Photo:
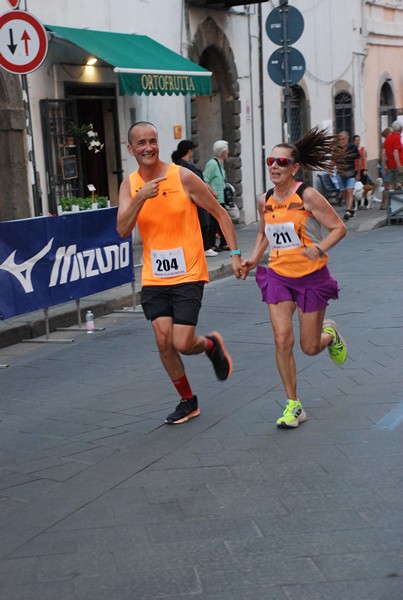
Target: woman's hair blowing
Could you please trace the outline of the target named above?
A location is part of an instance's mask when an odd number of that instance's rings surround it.
[[[338,145],[338,139],[336,135],[330,134],[325,130],[315,127],[310,130],[301,138],[293,144],[283,143],[277,144],[275,147],[285,148],[290,150],[291,156],[294,161],[299,163],[304,169],[322,171],[332,171],[338,165],[340,171],[340,165],[346,157],[346,151]]]

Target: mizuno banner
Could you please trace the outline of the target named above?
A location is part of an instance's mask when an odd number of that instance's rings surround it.
[[[5,222],[0,222],[0,319],[7,319],[17,315],[63,303],[131,282],[134,276],[133,257],[130,238],[120,239],[116,231],[117,208],[100,209],[55,217],[47,217]]]

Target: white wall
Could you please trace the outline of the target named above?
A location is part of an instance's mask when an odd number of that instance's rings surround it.
[[[334,121],[333,97],[341,88],[348,88],[353,95],[355,131],[360,134],[371,155],[377,152],[378,128],[378,99],[381,77],[385,78],[386,68],[392,74],[397,106],[403,106],[400,62],[396,58],[401,52],[401,44],[396,50],[396,38],[403,22],[403,10],[394,10],[359,0],[290,0],[290,4],[302,12],[306,24],[302,36],[293,46],[301,51],[306,61],[306,73],[299,84],[305,90],[310,111],[309,118],[311,126]],[[190,37],[188,41],[184,16],[184,0],[27,0],[29,10],[44,23],[59,25],[144,34],[177,52],[187,56],[187,43],[192,41],[198,26],[208,17],[213,18],[228,38],[238,73],[241,103],[241,130],[243,189],[246,223],[256,219],[255,196],[262,192],[263,173],[267,170],[262,164],[261,113],[259,90],[259,54],[257,5],[250,5],[250,15],[242,6],[232,12],[191,8],[190,23]],[[178,141],[174,139],[173,125],[182,125],[183,137],[190,137],[186,129],[186,102],[183,96],[148,96],[118,97],[121,148],[125,175],[136,167],[126,150],[126,133],[131,123],[131,109],[136,109],[136,118],[154,121],[160,133],[161,158],[168,161]],[[274,0],[261,5],[263,17],[263,57],[265,154],[269,156],[271,147],[283,139],[281,107],[283,88],[273,83],[267,74],[267,61],[277,46],[270,41],[265,30],[266,17],[279,2]],[[41,68],[28,76],[37,164],[44,188],[45,176],[39,109],[40,98],[61,98],[62,86],[54,85],[52,59],[51,54]],[[389,54],[380,43],[374,51],[367,44],[376,29],[382,32]],[[96,70],[102,81],[118,82],[112,69]],[[0,11],[5,12],[10,8],[6,0],[0,0]],[[393,0],[389,0],[388,5],[398,6]],[[368,60],[363,55],[369,50]],[[90,75],[83,73],[80,80]]]

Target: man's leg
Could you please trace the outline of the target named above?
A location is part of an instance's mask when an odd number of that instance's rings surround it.
[[[168,415],[166,419],[166,423],[171,424],[178,424],[186,422],[190,419],[199,416],[200,412],[196,395],[194,395],[186,375],[184,365],[178,350],[174,344],[174,332],[178,326],[173,324],[172,317],[160,317],[152,321],[152,323],[161,361],[166,371],[178,393],[181,399],[174,412]],[[187,329],[186,337],[189,343],[194,336],[195,326],[179,326]],[[200,349],[197,353],[202,352],[206,343],[204,338],[201,338]]]

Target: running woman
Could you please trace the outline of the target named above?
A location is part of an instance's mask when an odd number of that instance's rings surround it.
[[[281,143],[274,147],[267,161],[270,177],[274,187],[259,198],[260,229],[250,258],[242,262],[243,280],[250,270],[256,267],[256,280],[261,292],[263,301],[267,303],[274,335],[277,367],[286,393],[287,403],[283,414],[277,421],[277,426],[283,428],[295,428],[308,419],[297,394],[296,366],[293,351],[294,344],[293,313],[298,310],[301,350],[308,355],[316,355],[327,348],[333,361],[340,366],[346,359],[347,347],[334,321],[324,320],[328,299],[337,299],[339,287],[327,268],[328,251],[346,235],[346,227],[326,199],[315,189],[295,180],[300,169],[331,171],[340,157],[340,149],[336,138],[315,127],[295,144]],[[269,244],[270,248],[268,267],[256,266]],[[322,225],[329,233],[322,238]]]

